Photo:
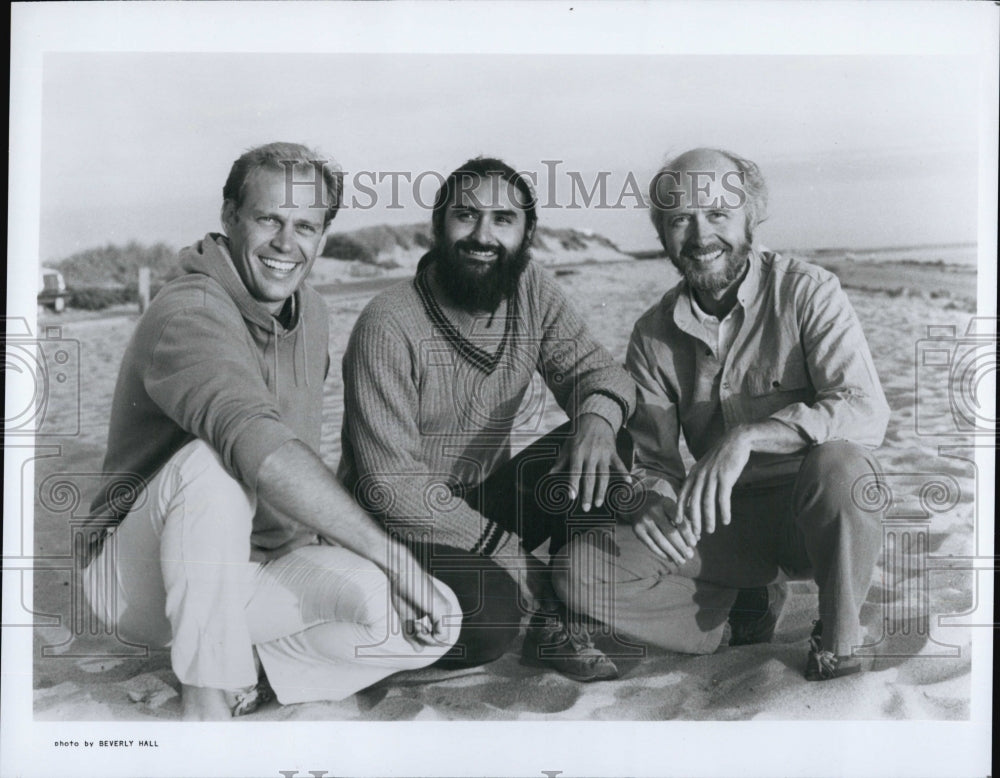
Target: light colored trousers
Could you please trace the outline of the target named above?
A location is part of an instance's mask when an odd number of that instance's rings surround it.
[[[256,649],[278,700],[283,704],[344,698],[396,672],[429,666],[452,646],[460,633],[461,611],[454,594],[443,584],[435,582],[452,607],[444,620],[446,646],[416,649],[403,639],[398,618],[391,606],[387,579],[380,568],[347,549],[330,545],[308,545],[265,563],[250,562],[251,532],[256,496],[224,470],[216,452],[202,441],[192,441],[176,453],[147,486],[130,513],[106,540],[103,549],[84,572],[84,591],[96,615],[126,639],[156,647],[170,647],[172,668],[183,685],[222,689],[242,689],[258,682],[252,650]]]
[[[616,635],[678,652],[710,653],[719,646],[730,609],[740,588],[758,587],[788,579],[813,579],[819,587],[818,614],[823,621],[823,647],[845,657],[863,642],[859,614],[871,584],[873,570],[881,549],[881,511],[865,505],[856,492],[857,486],[879,478],[882,470],[871,451],[846,441],[833,441],[813,447],[806,454],[795,479],[782,484],[735,488],[731,496],[732,523],[702,537],[692,558],[680,566],[654,555],[635,535],[630,526],[622,525],[581,535],[571,544],[568,567],[553,577],[556,590],[569,607],[612,628]]]

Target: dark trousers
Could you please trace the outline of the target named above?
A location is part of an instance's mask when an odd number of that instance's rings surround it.
[[[619,478],[612,479],[604,506],[583,512],[579,499],[569,500],[565,474],[548,475],[570,433],[570,423],[566,423],[538,440],[491,474],[485,481],[466,495],[466,501],[489,519],[520,538],[522,546],[531,552],[548,541],[548,554],[552,557],[566,546],[578,527],[609,526],[615,522],[614,505],[628,499],[631,489]],[[414,553],[428,571],[451,588],[457,597],[463,613],[463,622],[457,644],[434,665],[449,668],[477,666],[498,659],[518,636],[522,617],[529,611],[521,598],[519,585],[510,572],[490,558],[441,544],[412,545]],[[619,456],[630,466],[632,442],[626,430],[621,430],[616,441]]]

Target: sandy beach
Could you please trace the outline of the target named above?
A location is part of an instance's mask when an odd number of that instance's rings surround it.
[[[826,261],[841,277],[867,335],[893,413],[884,444],[878,452],[891,491],[885,546],[862,617],[875,658],[872,672],[826,684],[805,684],[802,673],[816,602],[812,584],[794,583],[773,644],[721,649],[713,655],[694,657],[664,653],[624,664],[621,680],[582,686],[551,671],[521,665],[518,645],[495,664],[455,673],[431,669],[394,676],[342,702],[281,706],[271,702],[248,720],[744,720],[761,719],[964,720],[970,715],[970,629],[939,623],[938,616],[965,613],[974,607],[974,574],[948,565],[947,556],[974,555],[977,525],[972,435],[927,435],[923,423],[947,427],[952,409],[946,387],[917,382],[917,357],[931,325],[953,327],[962,334],[974,315],[975,269]],[[42,324],[60,326],[62,338],[79,341],[80,433],[58,440],[58,455],[36,459],[35,554],[53,562],[35,575],[35,610],[49,626],[35,627],[34,711],[39,720],[170,720],[180,717],[179,687],[165,651],[147,652],[121,644],[73,616],[72,523],[89,504],[103,456],[112,392],[120,359],[138,315],[123,309],[102,315],[44,315]],[[633,321],[675,283],[676,274],[666,261],[647,260],[563,267],[558,278],[586,316],[598,338],[622,361]],[[331,310],[331,374],[326,387],[322,457],[336,466],[343,406],[339,364],[353,322],[369,299],[394,278],[374,278],[356,284],[327,273],[319,285]],[[74,423],[76,406],[49,407],[54,422]],[[544,412],[545,430],[565,418],[549,396]],[[60,480],[74,484],[76,495],[57,490]]]

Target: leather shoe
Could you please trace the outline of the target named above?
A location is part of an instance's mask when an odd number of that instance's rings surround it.
[[[731,632],[729,646],[736,646],[770,642],[774,635],[776,626],[782,609],[787,598],[787,585],[783,583],[776,583],[763,587],[741,589],[729,613],[728,619]]]
[[[563,617],[559,614],[535,613],[529,622],[522,648],[522,659],[529,664],[549,667],[576,681],[588,682],[616,679],[620,673],[612,660],[596,648],[590,635],[582,629],[575,633],[568,628]]]
[[[863,658],[852,656],[839,656],[830,651],[822,649],[822,620],[816,620],[814,624],[810,639],[810,647],[806,666],[805,675],[806,681],[824,681],[856,674],[865,670]]]

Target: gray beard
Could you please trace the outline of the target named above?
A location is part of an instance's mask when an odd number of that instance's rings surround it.
[[[691,263],[681,259],[670,258],[671,262],[691,287],[696,290],[710,293],[723,291],[741,276],[745,267],[750,251],[750,246],[744,246],[728,256],[725,268],[721,271],[711,272],[702,271]]]

